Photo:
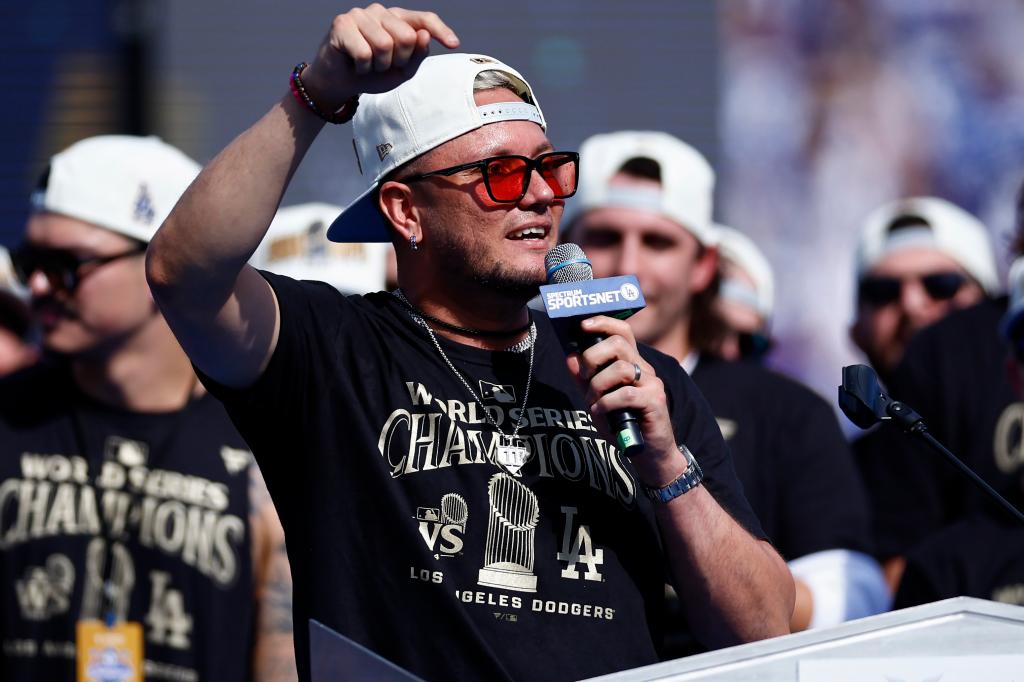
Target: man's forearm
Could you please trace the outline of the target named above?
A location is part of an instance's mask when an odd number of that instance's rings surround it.
[[[255,124],[244,132],[210,162],[180,200],[152,241],[147,265],[150,281],[158,298],[175,298],[180,295],[189,296],[191,287],[200,293],[203,304],[216,308],[223,304],[233,289],[238,273],[262,240],[292,175],[323,125],[323,121],[300,107],[290,96],[286,96]]]
[[[657,505],[656,514],[668,554],[673,577],[691,628],[696,638],[707,646],[717,648],[789,633],[789,624],[794,605],[794,583],[784,561],[767,542],[757,540],[744,529],[719,505],[705,488],[700,486],[665,504]]]

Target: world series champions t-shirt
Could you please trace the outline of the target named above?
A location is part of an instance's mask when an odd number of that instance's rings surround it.
[[[990,300],[954,313],[918,333],[910,343],[903,361],[892,378],[889,394],[920,412],[931,434],[998,491],[1019,506],[1024,496],[1024,404],[1017,398],[1009,382],[1006,364],[1008,348],[999,334],[999,324],[1006,307],[1006,298]],[[884,424],[854,442],[857,461],[866,482],[873,511],[878,555],[881,559],[901,555],[930,534],[973,513],[1000,513],[981,491],[941,455],[891,424]]]
[[[346,298],[328,286],[263,273],[275,290],[282,314],[276,351],[256,385],[240,391],[209,386],[220,396],[256,455],[284,525],[294,581],[297,659],[303,679],[309,675],[307,621],[313,618],[427,680],[559,680],[578,679],[656,662],[667,564],[650,500],[642,494],[633,466],[599,433],[565,365],[565,356],[545,315],[535,312],[538,334],[528,401],[523,411],[530,352],[492,352],[438,339],[445,353],[482,402],[476,400],[442,358],[425,331],[389,293]],[[722,439],[703,399],[673,359],[644,349],[668,389],[676,436],[691,448],[706,474],[705,484],[721,505],[757,537],[764,536],[742,494]],[[508,435],[519,418],[529,457],[518,473],[494,464],[500,436],[483,411]]]
[[[75,626],[78,619],[101,619],[109,608],[117,620],[142,624],[146,681],[243,680],[251,676],[254,627],[254,597],[249,516],[249,483],[254,460],[219,402],[211,396],[191,399],[180,411],[151,414],[126,412],[94,401],[78,390],[67,367],[40,365],[0,381],[0,680],[75,680]],[[112,601],[103,598],[107,581],[114,589]]]

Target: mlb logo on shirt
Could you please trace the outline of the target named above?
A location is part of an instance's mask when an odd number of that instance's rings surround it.
[[[437,508],[423,507],[417,507],[416,520],[436,522],[440,520],[439,510]]]
[[[738,429],[737,421],[720,417],[716,417],[716,419],[724,440],[728,441],[735,435]]]
[[[513,386],[498,384],[480,380],[479,382],[481,399],[484,401],[490,400],[501,403],[516,403],[515,391]]]
[[[143,442],[111,435],[107,440],[105,446],[105,455],[108,460],[112,460],[130,468],[145,465],[148,458],[148,445]]]

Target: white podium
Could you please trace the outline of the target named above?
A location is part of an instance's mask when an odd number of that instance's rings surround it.
[[[965,597],[960,597],[853,621],[830,628],[794,634],[594,678],[603,682],[682,681],[698,680],[826,682],[912,682],[997,681],[1024,680],[1024,607]]]

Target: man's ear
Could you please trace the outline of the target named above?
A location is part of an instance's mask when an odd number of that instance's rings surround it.
[[[408,243],[411,237],[415,237],[417,243],[422,244],[424,236],[421,228],[419,211],[413,200],[413,190],[409,185],[395,181],[386,181],[380,188],[378,194],[378,205],[386,220],[388,220],[399,235],[399,241]]]
[[[717,247],[705,247],[697,258],[691,273],[690,282],[690,290],[695,294],[705,291],[710,285],[716,274],[719,262],[719,256]]]

